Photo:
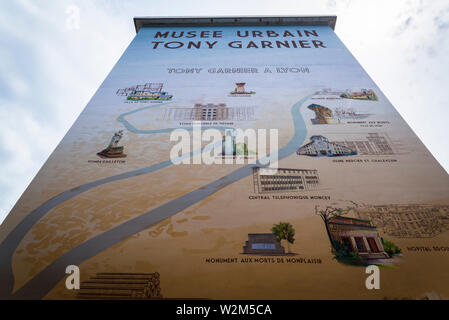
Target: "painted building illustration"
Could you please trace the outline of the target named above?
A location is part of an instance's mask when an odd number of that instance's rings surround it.
[[[410,252],[409,246],[447,247],[449,240],[449,176],[430,153],[383,94],[333,32],[336,16],[290,17],[257,17],[135,18],[136,36],[90,101],[0,226],[0,299],[145,299],[149,298],[232,299],[380,299],[385,296],[418,296],[427,291],[438,290],[441,296],[449,297],[449,284],[440,279],[449,269],[448,252]],[[278,143],[267,133],[266,146],[277,145],[279,169],[269,168],[250,139],[241,144],[225,135],[237,129],[275,130]],[[354,270],[342,260],[355,255],[373,263],[391,256],[386,263],[400,262],[400,268],[383,268],[381,274],[390,284],[367,294],[364,269]],[[359,125],[311,125],[309,119],[355,117],[362,110],[373,111],[382,126],[373,129]],[[214,129],[222,155],[215,155],[218,160],[246,160],[206,164],[202,152],[211,142],[206,140],[205,129]],[[67,290],[67,265],[79,266],[81,271],[81,290]],[[201,144],[193,143],[195,133],[192,120],[202,121]],[[284,263],[259,263],[254,260],[279,260],[261,255],[285,255]],[[319,88],[337,86],[341,89],[326,92],[338,95],[322,96],[314,94]],[[341,211],[350,200],[360,205],[344,217]],[[313,207],[323,211],[333,207],[332,214],[314,215]],[[393,256],[398,250],[387,241],[404,250],[403,259]],[[336,111],[337,107],[353,106],[355,111]],[[367,89],[341,90],[359,84]],[[324,263],[305,265],[314,257]],[[175,164],[173,154],[187,161]],[[240,98],[254,89],[258,94]],[[187,139],[172,139],[179,132]],[[306,107],[314,104],[318,115]],[[381,205],[365,208],[362,203]],[[333,260],[341,253],[342,261]],[[162,120],[179,120],[178,124]],[[5,179],[14,179],[5,172]],[[402,145],[408,152],[400,153]]]
[[[391,155],[395,154],[392,145],[389,140],[384,134],[380,133],[369,133],[366,137],[360,139],[354,140],[339,140],[334,142],[334,143],[348,148],[356,151],[358,155]]]
[[[361,113],[357,112],[354,108],[349,107],[349,108],[340,107],[336,107],[334,111],[335,116],[340,119],[356,119],[356,120],[360,119],[364,119],[371,115],[372,114],[366,113]]]
[[[164,110],[163,120],[176,120],[183,121],[192,120],[199,121],[218,120],[241,121],[250,121],[254,120],[255,113],[254,111],[254,107],[250,106],[242,106],[230,107],[225,104],[217,104],[219,105],[209,104],[206,105],[198,104],[193,107],[169,107]]]
[[[234,90],[235,91],[230,92],[231,96],[249,96],[254,94],[257,92],[251,91],[247,92],[245,88],[246,83],[242,82],[238,82],[237,84],[236,82],[236,86]]]
[[[284,248],[277,239],[275,235],[271,233],[254,233],[252,234],[248,234],[248,241],[245,242],[245,246],[243,246],[243,253],[246,254],[275,255],[285,255],[285,250]]]
[[[353,108],[337,108],[333,111],[332,109],[316,104],[310,104],[307,108],[315,112],[315,118],[311,119],[312,124],[340,124],[342,119],[362,119],[367,118],[371,114],[365,114],[356,112]]]
[[[253,176],[254,192],[259,193],[267,193],[288,192],[301,191],[316,190],[319,186],[319,178],[317,170],[282,168],[275,169],[269,168],[253,167]]]
[[[310,142],[302,146],[296,151],[297,155],[304,155],[316,157],[320,157],[325,156],[329,157],[357,155],[357,151],[351,148],[344,145],[329,141],[326,137],[319,135],[315,135],[310,138]]]
[[[373,89],[360,89],[360,91],[356,91],[351,89],[347,89],[343,90],[337,89],[325,88],[316,92],[317,95],[332,96],[337,96],[343,99],[365,100],[372,101],[378,101],[378,97]]]
[[[378,99],[377,95],[375,94],[374,90],[370,89],[361,89],[361,91],[355,92],[344,92],[340,94],[340,97],[347,99],[364,100],[366,100],[377,101]]]
[[[163,87],[163,83],[146,83],[143,85],[137,85],[133,87],[124,88],[122,89],[118,89],[116,93],[119,96],[126,96],[127,100],[134,101],[156,100],[165,101],[171,100],[173,96],[166,92],[162,91]]]
[[[122,158],[127,156],[124,152],[124,146],[120,146],[119,143],[123,136],[123,130],[119,130],[118,132],[114,133],[113,137],[112,137],[108,146],[103,150],[97,153],[98,156],[102,158]]]
[[[228,120],[229,118],[229,110],[226,104],[222,103],[217,105],[215,104],[209,103],[211,104],[195,104],[194,107],[195,118],[197,119],[210,121],[208,120]]]
[[[375,226],[373,226],[369,220],[364,220],[340,216],[329,219],[328,225],[331,236],[334,241],[342,242],[346,247],[355,252],[364,260],[389,258],[389,255],[385,251],[377,230]]]
[[[236,141],[236,137],[233,135],[227,135],[222,137],[222,150],[221,155],[224,156],[244,156],[255,155],[257,154],[254,150],[249,150],[247,144],[243,142],[238,142]]]
[[[312,104],[307,107],[307,108],[315,112],[315,118],[311,119],[312,124],[333,124],[340,123],[340,121],[338,118],[334,117],[333,113],[331,109],[317,104]]]

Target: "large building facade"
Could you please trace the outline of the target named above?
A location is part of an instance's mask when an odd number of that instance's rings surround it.
[[[83,111],[24,193],[0,227],[0,299],[150,298],[229,299],[351,299],[416,298],[430,290],[449,298],[449,284],[441,280],[449,268],[448,242],[449,177],[334,32],[336,16],[327,16],[249,17],[135,18],[136,36]],[[381,269],[382,290],[365,291],[365,267],[373,261],[386,267]],[[362,263],[348,266],[347,259],[339,259],[330,241],[331,236],[362,258]],[[238,129],[256,131],[257,146],[222,139]],[[79,266],[81,290],[69,290],[66,285],[68,266]],[[329,219],[329,226],[323,222],[326,213],[342,213],[351,206],[359,216]],[[412,252],[413,248],[427,247],[432,253]],[[202,122],[201,131],[193,124],[194,120]]]

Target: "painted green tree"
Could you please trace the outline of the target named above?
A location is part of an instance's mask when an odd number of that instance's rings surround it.
[[[271,229],[273,234],[274,234],[279,242],[283,240],[287,241],[288,251],[290,253],[291,253],[290,246],[290,244],[293,244],[295,240],[294,238],[295,234],[295,230],[291,224],[287,222],[281,222],[278,224],[273,225],[272,229]]]

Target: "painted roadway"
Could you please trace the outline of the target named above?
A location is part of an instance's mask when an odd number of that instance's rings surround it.
[[[115,181],[134,177],[138,175],[150,173],[171,166],[172,162],[168,160],[155,165],[124,173],[85,184],[64,192],[50,199],[35,209],[22,220],[8,235],[0,245],[0,298],[7,299],[41,299],[66,276],[65,270],[68,265],[79,265],[83,262],[125,239],[154,225],[184,210],[194,204],[199,202],[227,186],[252,174],[252,168],[256,166],[265,166],[258,163],[246,165],[219,179],[162,205],[92,238],[68,251],[50,264],[13,294],[14,280],[12,265],[12,257],[22,239],[35,224],[47,213],[60,204],[98,186]],[[291,107],[291,114],[294,126],[294,135],[286,145],[279,150],[278,155],[279,160],[289,156],[304,142],[306,135],[306,126],[299,109],[312,95],[303,98]],[[126,121],[125,116],[151,107],[141,108],[121,115],[117,120],[124,124],[127,129],[133,132],[140,131]],[[156,131],[146,130],[137,133],[149,134],[153,133],[168,132],[174,129],[160,129],[167,131],[154,130]]]

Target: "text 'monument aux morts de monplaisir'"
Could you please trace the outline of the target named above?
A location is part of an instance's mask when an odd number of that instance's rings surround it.
[[[319,34],[315,29],[307,30],[284,30],[280,31],[268,30],[261,31],[257,30],[237,30],[234,35],[235,39],[226,43],[227,47],[235,49],[268,48],[272,49],[277,48],[310,49],[317,48],[326,48],[325,43],[319,39]],[[205,29],[200,31],[156,31],[153,36],[152,49],[177,49],[181,48],[190,49],[212,49],[218,47],[223,37],[223,31],[219,30],[209,31]]]

